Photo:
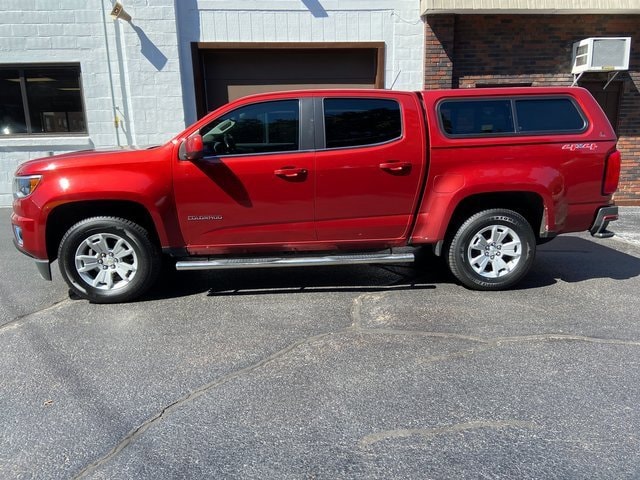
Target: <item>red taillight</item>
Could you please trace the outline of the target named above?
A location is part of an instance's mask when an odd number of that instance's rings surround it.
[[[605,164],[605,172],[603,184],[603,195],[612,195],[617,189],[619,180],[621,165],[621,155],[619,151],[615,150],[607,157]]]

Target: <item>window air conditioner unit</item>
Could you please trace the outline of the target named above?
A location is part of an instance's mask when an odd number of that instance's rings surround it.
[[[631,37],[592,37],[573,43],[573,58],[572,73],[577,74],[588,72],[611,72],[628,70],[630,54]]]

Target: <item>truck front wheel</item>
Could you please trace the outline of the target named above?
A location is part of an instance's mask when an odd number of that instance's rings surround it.
[[[500,290],[513,286],[530,270],[535,256],[536,240],[531,226],[523,216],[514,211],[505,209],[493,209],[480,212],[471,217],[461,225],[449,245],[448,256],[448,265],[454,276],[466,287],[477,290]]]
[[[148,233],[143,227],[125,219],[113,217],[93,217],[79,222],[70,228],[62,238],[59,248],[58,257],[61,274],[72,290],[78,295],[95,303],[114,303],[128,301],[140,296],[156,281],[161,265],[161,259],[158,249],[149,237]]]

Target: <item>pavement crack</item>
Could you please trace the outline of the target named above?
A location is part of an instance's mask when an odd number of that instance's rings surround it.
[[[411,336],[425,337],[461,340],[485,344],[489,344],[493,343],[491,339],[486,339],[479,337],[453,333],[443,332],[435,332],[415,330],[410,330],[387,328],[357,328],[358,333],[372,335],[388,335]]]
[[[20,322],[29,318],[29,317],[37,315],[57,308],[71,302],[71,299],[65,298],[38,310],[21,315],[0,326],[0,332],[17,328]]]
[[[425,364],[456,359],[457,358],[461,358],[480,353],[494,348],[494,346],[489,344],[476,348],[471,348],[440,355],[434,355],[421,359],[416,363],[420,364]]]
[[[362,438],[359,443],[361,447],[365,448],[380,442],[396,439],[403,439],[417,436],[428,439],[441,435],[480,429],[491,429],[498,430],[508,428],[535,429],[539,427],[534,423],[529,421],[516,420],[486,421],[482,420],[456,424],[444,427],[430,428],[406,429],[399,429],[383,431],[368,435]]]
[[[640,346],[640,341],[627,340],[623,339],[611,339],[565,334],[551,334],[541,334],[507,337],[498,337],[491,340],[492,345],[493,344],[499,345],[507,343],[518,343],[535,342],[539,341],[543,342],[550,341],[569,341],[590,343],[597,344],[622,345],[627,346]]]
[[[302,345],[309,344],[327,337],[351,330],[350,328],[324,333],[302,339],[249,366],[231,372],[191,391],[164,408],[158,413],[145,421],[120,440],[116,446],[103,456],[85,467],[74,476],[75,480],[86,477],[111,460],[147,431],[151,427],[178,409],[220,386],[243,375],[248,374],[265,366],[281,358]]]
[[[487,338],[444,332],[435,332],[416,330],[390,329],[388,328],[365,328],[361,327],[357,329],[358,333],[373,335],[394,335],[417,336],[447,339],[454,339],[475,342],[483,344],[490,348],[506,344],[513,343],[543,342],[560,341],[580,342],[596,344],[634,346],[640,346],[640,341],[620,339],[610,339],[577,335],[552,333],[505,337],[493,337]],[[486,348],[476,349],[480,351],[486,350]]]

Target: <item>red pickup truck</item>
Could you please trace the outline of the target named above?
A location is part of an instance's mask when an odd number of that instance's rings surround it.
[[[330,90],[269,93],[240,99],[215,110],[164,145],[147,149],[78,152],[26,162],[16,171],[12,222],[17,249],[34,258],[43,278],[51,279],[50,263],[57,258],[63,277],[77,295],[101,303],[132,300],[152,286],[164,261],[174,262],[178,270],[275,267],[405,262],[413,261],[415,250],[400,247],[431,247],[436,254],[445,258],[453,274],[465,287],[481,290],[500,290],[514,285],[531,269],[537,245],[561,233],[589,230],[594,237],[611,237],[606,225],[619,214],[611,199],[618,183],[621,162],[614,131],[600,107],[586,90],[579,88],[504,88],[410,92],[366,90]]]

